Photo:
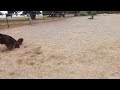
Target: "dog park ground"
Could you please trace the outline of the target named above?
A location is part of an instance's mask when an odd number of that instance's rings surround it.
[[[20,49],[15,49],[12,51],[2,51],[6,49],[5,45],[0,45],[0,78],[3,79],[38,79],[120,79],[120,15],[114,14],[103,14],[101,15],[97,15],[94,20],[88,20],[89,16],[81,17],[73,17],[60,20],[42,23],[38,23],[31,25],[27,25],[19,27],[12,28],[6,29],[1,29],[0,32],[6,34],[10,35],[16,39],[20,38],[24,38],[23,46],[22,44]]]

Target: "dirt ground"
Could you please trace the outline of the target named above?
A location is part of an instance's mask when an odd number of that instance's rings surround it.
[[[23,26],[21,27],[17,27],[8,29],[4,29],[0,30],[0,33],[2,33],[10,35],[17,39],[22,37],[24,40],[23,44],[19,49],[15,49],[12,51],[2,51],[6,49],[5,45],[0,45],[0,78],[3,79],[120,79],[120,19],[120,15],[115,14],[111,14],[109,15],[105,14],[103,15],[97,15],[94,20],[90,20],[89,21],[88,16],[82,17],[75,17],[49,22],[41,23],[37,23],[30,26],[30,25]]]

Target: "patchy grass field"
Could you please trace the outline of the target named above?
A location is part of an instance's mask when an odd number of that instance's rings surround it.
[[[0,45],[0,78],[17,78],[28,79],[32,78],[39,79],[45,78],[52,79],[50,78],[57,79],[70,79],[74,78],[81,79],[109,79],[107,78],[116,79],[114,78],[120,79],[120,19],[120,15],[112,14],[108,15],[97,15],[94,20],[90,20],[89,21],[88,16],[84,17],[75,17],[59,20],[52,22],[41,23],[37,23],[31,26],[26,26],[7,29],[1,29],[1,33],[7,34],[12,36],[17,39],[21,37],[24,38],[23,46],[22,44],[20,49],[15,49],[12,51],[2,51],[7,48],[3,45]]]
[[[9,23],[9,28],[17,27],[28,25],[30,25],[29,18],[27,17],[16,17],[12,18],[8,18],[8,23],[8,24],[7,25],[7,19],[5,18],[0,18],[0,30],[3,29],[4,29],[8,28],[8,25]],[[37,16],[35,21],[34,22],[38,21],[39,19],[39,22],[43,22],[45,18],[46,19],[50,19],[46,16],[44,16],[44,18],[41,16]]]

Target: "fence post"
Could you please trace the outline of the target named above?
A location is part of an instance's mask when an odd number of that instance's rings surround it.
[[[60,14],[59,18],[59,20],[61,16]]]
[[[52,11],[53,15],[53,19],[54,21],[54,16],[55,16],[53,12]]]
[[[70,17],[70,13],[68,13],[68,19]]]
[[[43,14],[44,23],[45,21],[44,15]]]
[[[28,15],[27,13],[30,23],[31,24],[32,24],[32,20],[29,13]]]
[[[7,25],[9,29],[9,27],[8,18],[6,16]]]

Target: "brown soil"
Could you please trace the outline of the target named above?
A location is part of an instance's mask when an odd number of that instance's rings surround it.
[[[33,25],[27,25],[25,26],[6,29],[1,29],[0,33],[2,33],[10,35],[17,39],[22,37],[24,40],[23,44],[19,49],[15,49],[12,51],[7,51],[1,52],[7,48],[3,45],[0,45],[0,78],[17,78],[28,79],[32,78],[39,79],[37,78],[60,79],[69,79],[73,78],[82,79],[80,78],[90,79],[94,78],[95,79],[109,79],[107,78],[116,79],[114,78],[120,79],[120,19],[120,15],[114,15],[109,14],[111,15],[97,15],[94,20],[89,20],[88,17],[75,17],[59,20],[53,22],[37,23]]]

